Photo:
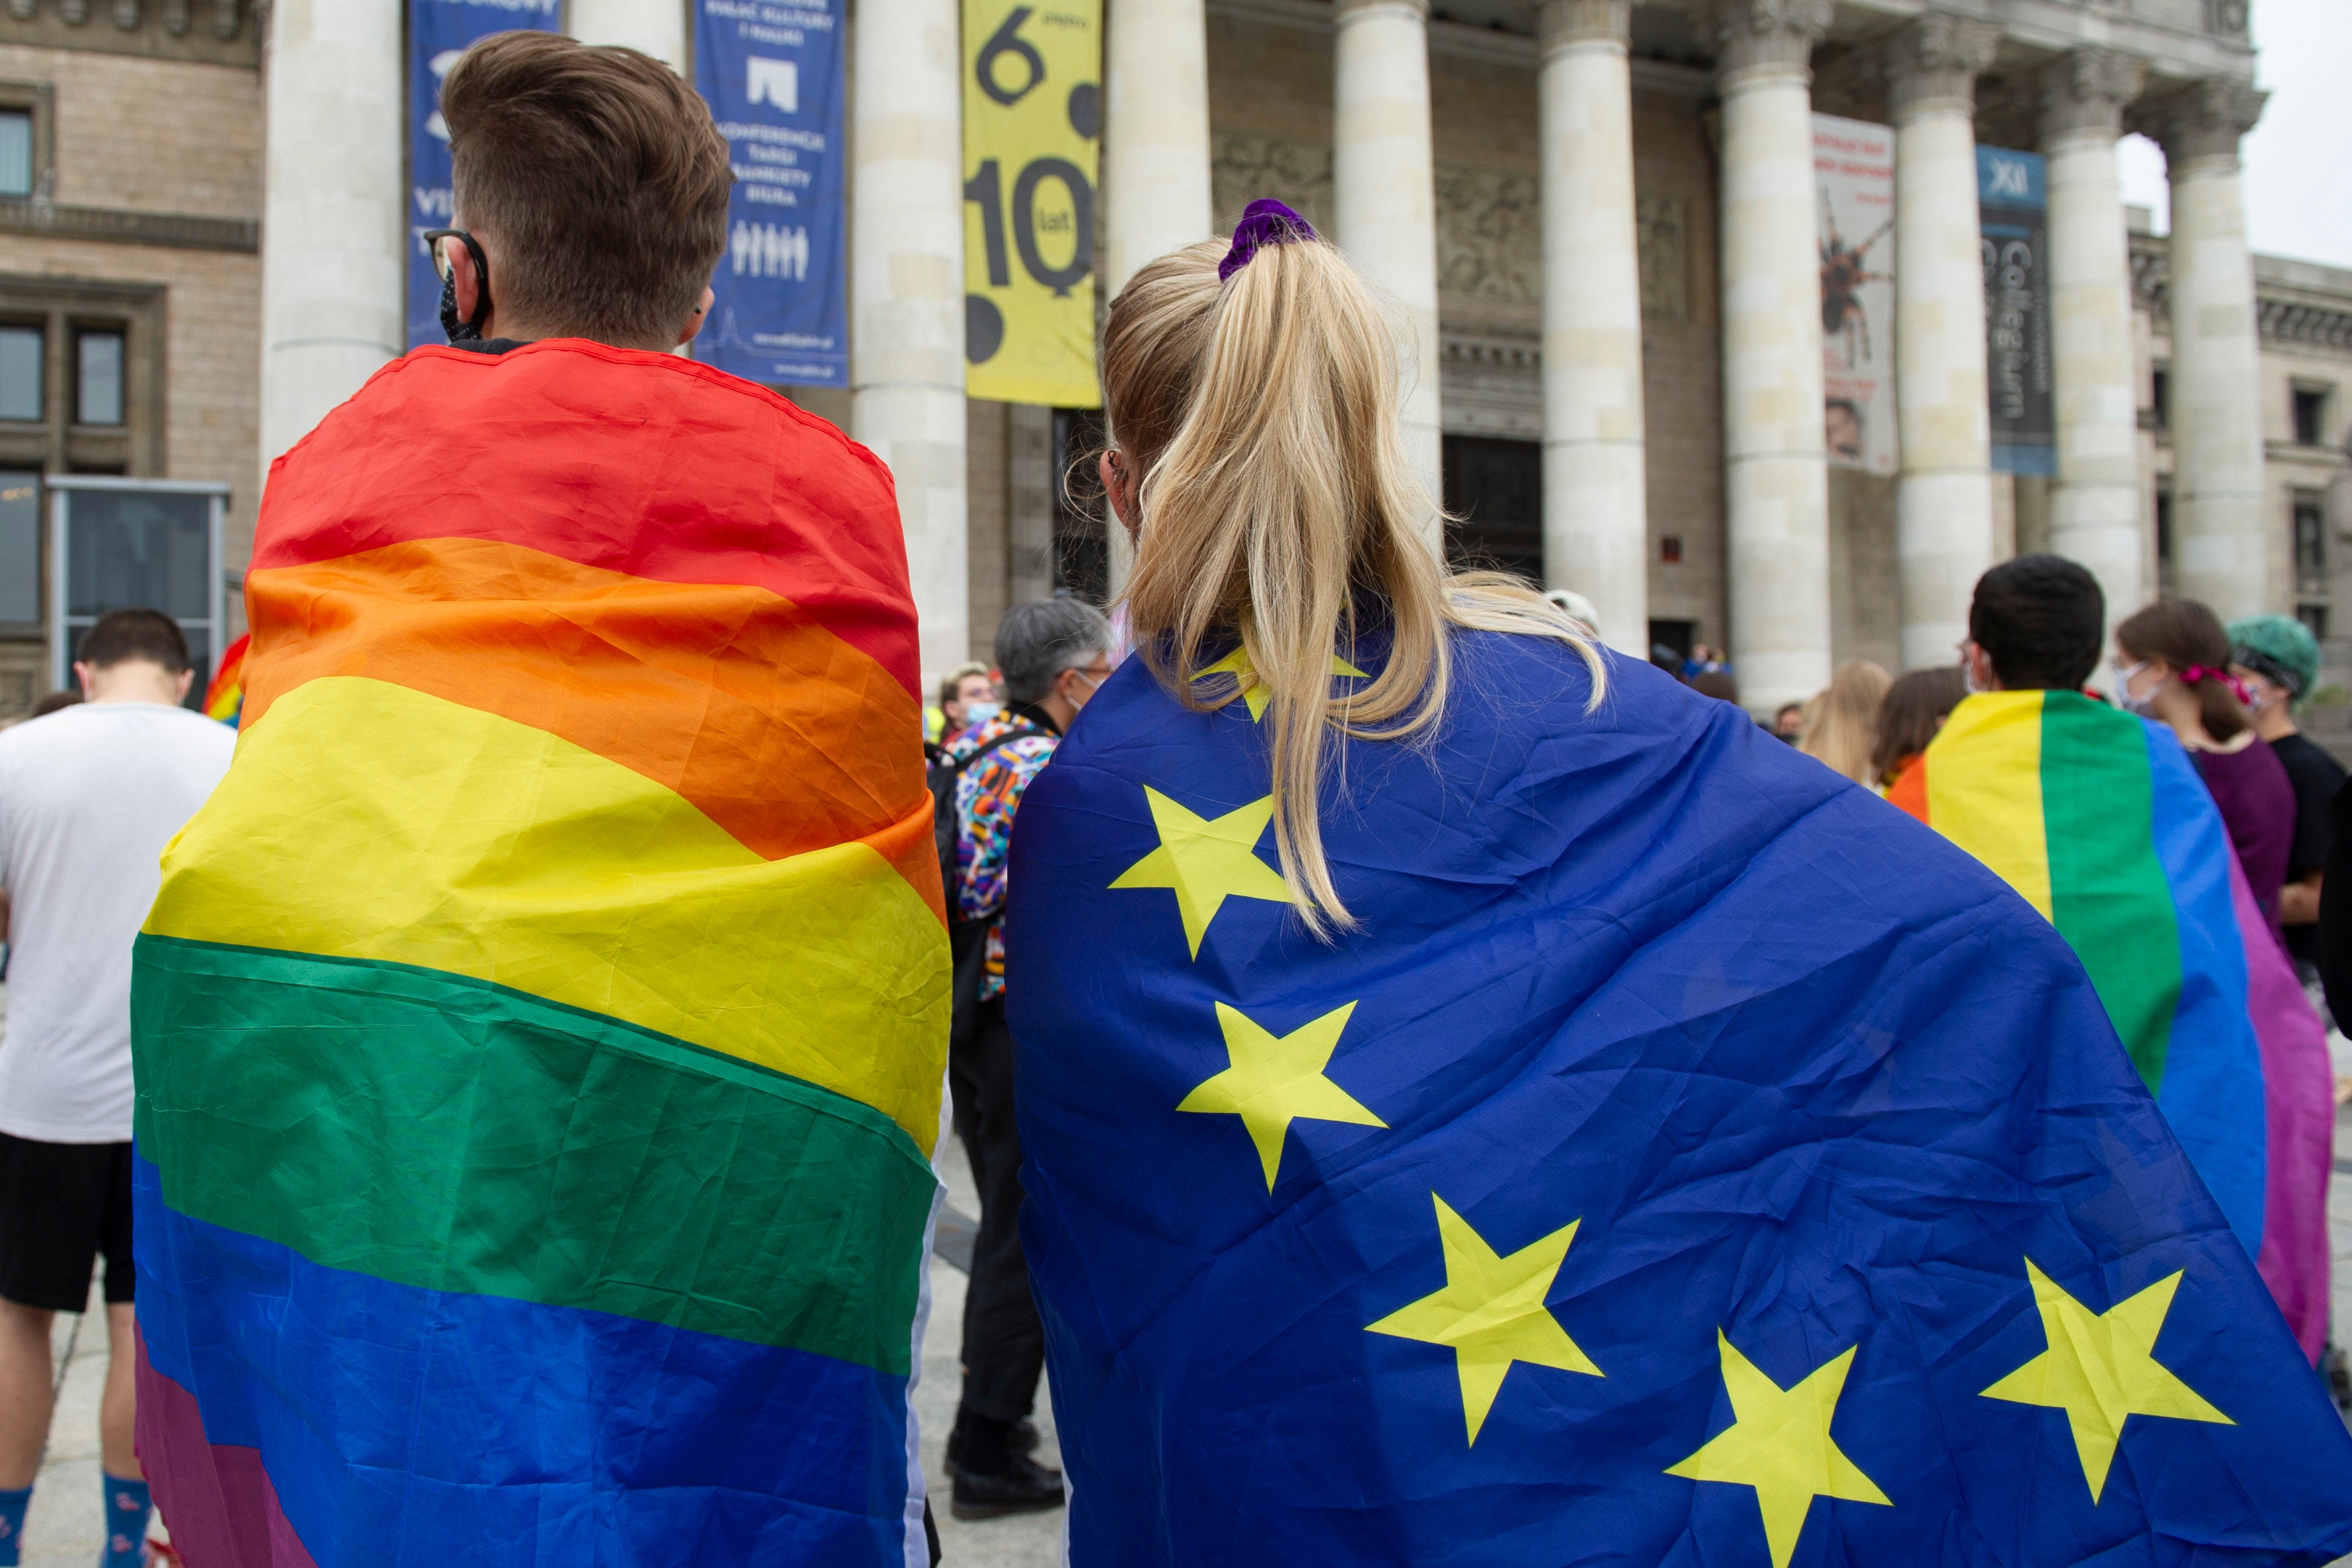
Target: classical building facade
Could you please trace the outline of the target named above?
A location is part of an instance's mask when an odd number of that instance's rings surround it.
[[[1458,514],[1451,545],[1589,595],[1617,647],[1727,642],[1753,706],[1811,693],[1844,657],[1914,666],[1949,660],[1976,574],[2019,548],[2053,548],[2091,565],[2120,616],[2162,589],[2206,598],[2229,616],[2266,607],[2301,614],[2341,649],[2352,621],[2337,563],[2352,553],[2344,384],[2352,379],[2352,273],[2249,255],[2236,160],[2262,104],[2241,0],[1107,0],[1103,162],[1095,254],[1107,291],[1154,254],[1217,231],[1253,196],[1280,195],[1332,237],[1393,301],[1412,461]],[[13,473],[163,475],[227,483],[225,570],[240,570],[264,467],[401,346],[406,233],[402,0],[5,0],[0,11],[0,383],[38,336],[38,386],[0,393],[0,517]],[[968,400],[963,392],[963,213],[957,0],[854,0],[850,18],[852,387],[785,390],[877,448],[896,471],[931,672],[985,648],[1005,605],[1062,589],[1101,595],[1121,572],[1120,542],[1063,479],[1100,430],[1093,414]],[[1825,448],[1816,111],[1891,127],[1895,163],[1894,359],[1901,467],[1888,475],[1831,467]],[[1996,472],[1990,441],[1977,146],[2045,156],[2057,472],[2048,479]],[[569,0],[568,27],[686,65],[688,9],[671,0]],[[2169,239],[2137,232],[2120,197],[2116,143],[2136,131],[2163,144],[2174,190]],[[0,715],[51,679],[45,625],[0,625]],[[121,363],[114,403],[79,391],[112,353]],[[27,167],[17,179],[8,149],[21,115]]]

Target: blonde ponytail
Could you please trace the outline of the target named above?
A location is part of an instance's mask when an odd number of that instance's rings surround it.
[[[1318,795],[1328,730],[1362,741],[1401,741],[1431,729],[1444,713],[1451,679],[1450,626],[1552,637],[1574,649],[1591,670],[1596,704],[1606,677],[1596,649],[1572,619],[1517,580],[1493,573],[1449,574],[1426,540],[1437,510],[1403,461],[1397,418],[1397,369],[1391,339],[1370,292],[1337,250],[1317,240],[1268,245],[1220,285],[1223,242],[1197,244],[1146,265],[1111,303],[1101,358],[1110,438],[1139,476],[1137,563],[1123,596],[1138,653],[1177,700],[1200,711],[1232,701],[1244,677],[1202,674],[1238,641],[1265,697],[1277,856],[1301,919],[1319,936],[1356,924],[1335,889],[1319,836]],[[1356,645],[1360,594],[1386,616],[1389,658],[1372,679],[1334,694],[1332,666]]]

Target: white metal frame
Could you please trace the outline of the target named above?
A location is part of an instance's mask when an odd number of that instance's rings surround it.
[[[67,495],[72,491],[138,491],[172,494],[200,494],[209,497],[207,545],[208,556],[207,618],[201,623],[181,618],[184,628],[202,624],[207,630],[207,658],[216,662],[225,647],[221,635],[226,629],[225,568],[223,546],[225,510],[231,487],[221,482],[77,475],[42,476],[42,482],[48,494],[50,508],[49,552],[51,680],[54,687],[64,688],[72,678],[67,656],[69,641],[67,520]],[[194,685],[200,690],[212,670],[197,670]]]

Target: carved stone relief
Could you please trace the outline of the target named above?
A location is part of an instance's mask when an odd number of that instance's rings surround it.
[[[1690,319],[1688,205],[1684,197],[1671,195],[1636,195],[1636,222],[1641,310],[1643,319],[1675,323]]]
[[[1322,231],[1331,224],[1332,153],[1327,145],[1245,132],[1221,132],[1213,138],[1212,177],[1215,221],[1220,231],[1228,233],[1250,201],[1267,196],[1283,201]]]
[[[1435,189],[1439,288],[1442,291],[1520,304],[1538,305],[1541,299],[1539,184],[1534,174],[1444,163],[1436,168]]]
[[[1435,183],[1438,274],[1442,292],[1521,306],[1541,305],[1540,186],[1533,174],[1441,163]],[[1328,146],[1252,132],[1219,132],[1213,147],[1213,198],[1220,228],[1231,227],[1249,201],[1266,195],[1282,200],[1325,230],[1332,220],[1332,159]],[[1636,198],[1643,314],[1662,321],[1685,321],[1690,313],[1688,201],[1680,195],[1644,194]]]

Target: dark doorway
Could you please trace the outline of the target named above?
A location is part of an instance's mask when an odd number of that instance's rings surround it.
[[[1108,545],[1106,524],[1107,503],[1092,468],[1103,447],[1104,422],[1099,409],[1057,409],[1054,411],[1052,463],[1055,502],[1054,540],[1054,588],[1055,595],[1079,597],[1099,607],[1108,603]]]
[[[1462,521],[1448,525],[1448,559],[1458,567],[1485,567],[1514,573],[1540,586],[1543,580],[1542,494],[1541,446],[1536,442],[1448,435],[1444,441],[1444,503],[1448,512]]]
[[[1690,620],[1654,619],[1648,621],[1648,634],[1651,646],[1654,647],[1662,645],[1672,649],[1680,659],[1687,660],[1692,655],[1696,642],[1696,623]]]

